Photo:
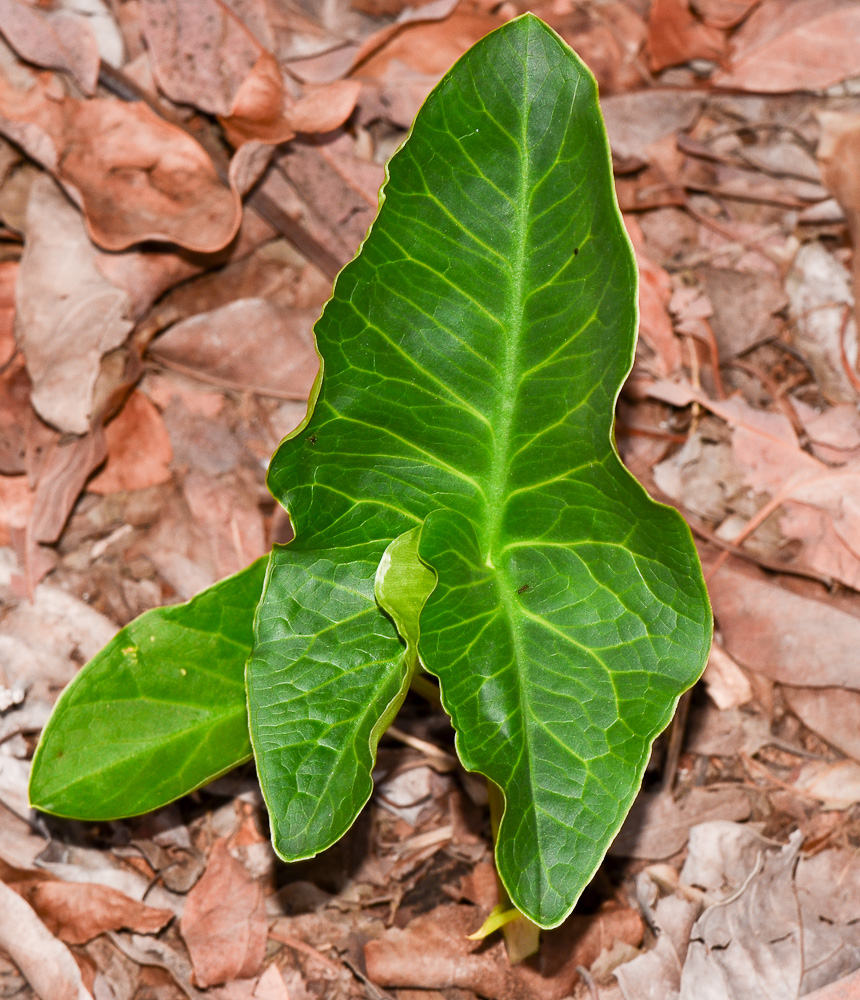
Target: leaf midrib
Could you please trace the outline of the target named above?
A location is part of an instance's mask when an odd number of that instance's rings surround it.
[[[513,288],[507,315],[507,335],[502,338],[504,346],[503,375],[497,398],[497,407],[494,425],[497,429],[487,492],[488,519],[489,526],[485,559],[488,567],[495,568],[500,549],[503,515],[508,489],[510,446],[513,418],[519,382],[517,364],[519,359],[524,326],[526,245],[528,241],[528,234],[526,197],[530,187],[531,165],[526,141],[527,135],[528,112],[524,111],[521,121],[520,145],[522,166],[517,200],[517,239],[511,271]],[[526,97],[528,94],[528,49],[523,63]]]

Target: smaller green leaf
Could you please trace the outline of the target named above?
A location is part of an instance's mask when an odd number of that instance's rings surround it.
[[[419,616],[426,600],[435,587],[436,581],[435,573],[420,560],[418,553],[421,531],[420,526],[403,533],[391,542],[383,554],[378,567],[375,582],[375,595],[378,603],[392,618],[401,637],[407,643],[407,658],[411,662],[416,655],[419,636]]]
[[[205,590],[188,603],[149,611],[128,625],[84,667],[60,697],[44,731],[34,757],[30,783],[30,804],[46,813],[84,820],[110,820],[144,813],[169,803],[251,758],[243,671],[252,646],[254,613],[261,593],[267,560],[265,556],[240,573]]]

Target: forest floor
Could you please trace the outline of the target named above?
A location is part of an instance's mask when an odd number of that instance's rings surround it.
[[[639,260],[641,327],[636,362],[618,405],[617,442],[624,461],[653,496],[680,509],[698,544],[717,621],[714,648],[674,747],[661,737],[633,811],[571,919],[543,937],[540,954],[512,968],[500,935],[469,941],[497,900],[484,786],[457,768],[448,718],[411,696],[380,749],[373,800],[349,835],[316,860],[285,866],[271,851],[266,814],[251,764],[159,812],[128,821],[88,825],[48,818],[29,810],[26,789],[32,751],[59,691],[117,629],[151,607],[184,600],[290,537],[289,521],[265,490],[265,466],[278,441],[302,420],[316,367],[311,330],[340,267],[353,256],[374,215],[384,166],[433,83],[465,49],[527,5],[489,0],[57,0],[56,4],[0,0],[0,879],[29,904],[0,916],[0,998],[55,1000],[324,1000],[395,997],[399,1000],[667,1000],[780,1000],[860,997],[860,380],[855,302],[860,263],[850,238],[860,235],[860,5],[849,0],[558,0],[528,7],[551,24],[595,71],[610,138],[620,205]]]

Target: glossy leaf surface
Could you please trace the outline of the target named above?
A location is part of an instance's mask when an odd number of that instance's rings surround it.
[[[251,758],[243,675],[252,644],[254,611],[260,596],[267,561],[264,557],[240,573],[207,589],[188,603],[148,611],[121,630],[99,654],[86,664],[61,696],[42,735],[33,763],[30,784],[30,803],[47,813],[87,820],[109,820],[143,813],[162,806],[212,780]]]
[[[528,14],[483,39],[443,78],[420,111],[408,141],[390,162],[382,207],[357,259],[344,269],[315,332],[325,371],[311,417],[278,451],[270,469],[269,486],[291,514],[297,538],[274,555],[260,608],[248,678],[251,731],[277,849],[286,858],[307,857],[342,835],[369,795],[376,740],[405,693],[410,668],[391,619],[374,600],[377,567],[392,540],[419,527],[419,556],[439,580],[421,614],[419,651],[425,667],[438,676],[464,764],[497,782],[507,801],[496,848],[499,871],[515,905],[543,927],[563,920],[595,870],[636,794],[653,739],[667,725],[679,696],[702,672],[712,621],[692,539],[677,513],[653,503],[620,463],[611,441],[614,402],[633,358],[636,318],[635,262],[615,203],[608,147],[591,74],[556,34]]]

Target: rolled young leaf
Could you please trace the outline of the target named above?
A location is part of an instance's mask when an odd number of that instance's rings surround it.
[[[419,656],[438,678],[464,765],[493,779],[506,798],[496,851],[498,869],[515,905],[546,928],[562,922],[594,872],[636,795],[654,737],[667,725],[679,696],[701,674],[711,639],[710,609],[690,533],[677,513],[652,502],[621,464],[611,439],[615,400],[634,357],[637,269],[615,200],[609,151],[592,75],[561,39],[537,18],[525,14],[480,41],[442,79],[419,112],[407,142],[389,164],[380,212],[356,259],[344,269],[315,331],[325,369],[311,417],[279,449],[270,468],[269,488],[291,513],[297,538],[274,555],[262,600],[248,679],[251,732],[277,849],[286,858],[307,857],[338,839],[367,799],[378,734],[405,692],[410,673],[391,621],[373,600],[377,565],[393,538],[420,526],[419,556],[404,549],[391,556],[433,569],[439,580],[420,615]]]
[[[31,804],[46,813],[86,820],[108,820],[141,814],[164,805],[218,777],[251,758],[243,672],[252,645],[254,612],[261,592],[267,558],[261,558],[242,572],[216,584],[184,604],[149,610],[121,630],[78,674],[62,694],[43,732],[34,757],[29,787]]]

